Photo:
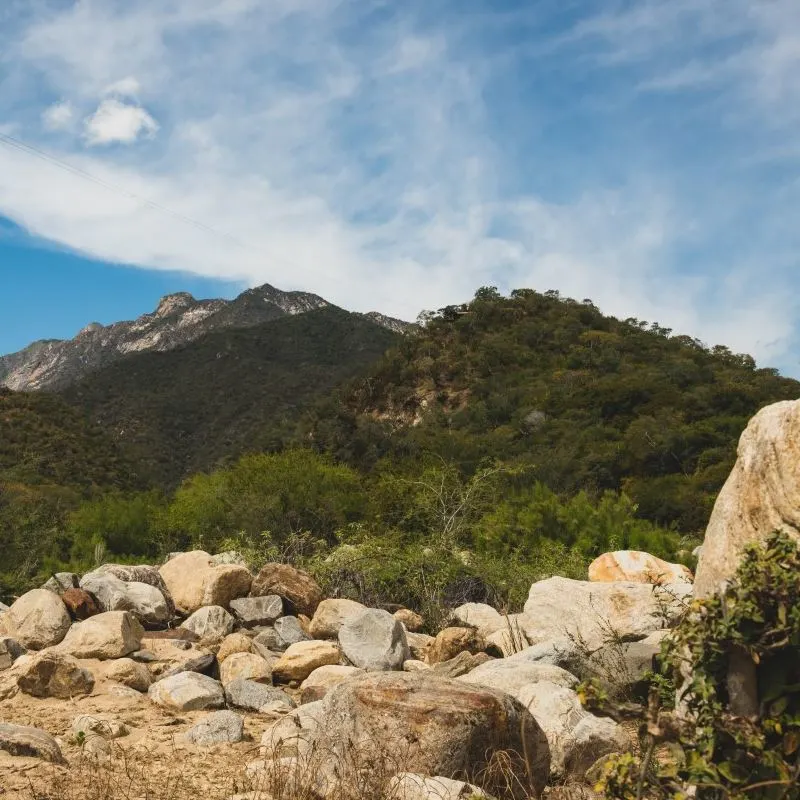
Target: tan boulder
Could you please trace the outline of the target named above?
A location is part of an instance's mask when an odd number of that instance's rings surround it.
[[[332,639],[337,637],[340,629],[346,620],[357,616],[366,610],[366,606],[356,601],[342,598],[332,599],[323,600],[317,607],[309,627],[309,634],[316,639]]]
[[[246,567],[233,564],[216,565],[210,555],[202,550],[178,554],[165,563],[159,570],[161,576],[177,608],[190,613],[204,606],[221,606],[227,609],[232,599],[248,596],[252,582],[252,575]]]
[[[275,679],[286,682],[293,681],[303,681],[315,670],[319,667],[338,664],[340,660],[341,655],[338,645],[332,642],[311,640],[295,643],[290,646],[273,665],[273,675]]]
[[[414,659],[426,661],[427,656],[427,652],[435,640],[435,637],[422,633],[407,632],[406,637],[411,655]]]
[[[482,603],[470,602],[453,609],[450,619],[451,625],[456,626],[477,628],[485,637],[507,626],[504,617],[497,610],[487,604]]]
[[[225,686],[235,680],[240,679],[245,679],[263,683],[272,683],[272,669],[270,663],[259,655],[245,652],[238,652],[228,656],[220,666],[220,682]]]
[[[346,680],[365,674],[364,670],[356,667],[340,665],[327,665],[315,669],[303,682],[301,686],[301,700],[303,704],[321,700],[330,689]]]
[[[594,560],[588,568],[588,580],[594,582],[605,582],[624,581],[660,585],[682,582],[692,583],[693,575],[686,566],[667,562],[645,552],[626,550],[603,554]]]
[[[490,796],[474,785],[440,776],[428,777],[413,773],[401,773],[391,779],[390,784],[390,796],[399,800],[493,800]]]
[[[394,617],[404,625],[405,629],[409,632],[419,632],[424,626],[424,619],[417,613],[409,609],[401,608],[394,612]]]
[[[66,764],[58,743],[50,734],[41,729],[2,722],[0,722],[0,750],[17,757],[30,757],[57,764]]]
[[[464,651],[471,653],[483,652],[488,644],[482,634],[474,628],[456,627],[448,627],[439,632],[427,651],[427,663],[435,664],[451,660]]]
[[[252,639],[244,634],[240,633],[233,633],[225,637],[221,644],[217,653],[217,661],[221,664],[230,656],[236,653],[251,653],[255,652]]]
[[[306,572],[286,564],[274,563],[269,563],[263,566],[253,581],[251,589],[251,596],[256,597],[276,595],[284,600],[287,614],[302,614],[310,616],[314,614],[323,597],[322,589],[312,576]]]
[[[46,589],[34,589],[19,597],[4,614],[2,621],[4,632],[11,636],[28,649],[39,650],[55,645],[62,641],[70,628],[71,620],[66,607],[58,595]]]
[[[128,658],[119,658],[106,663],[103,670],[103,674],[105,678],[140,692],[146,692],[152,682],[151,674],[145,665]]]
[[[73,625],[58,649],[76,658],[87,659],[97,658],[102,660],[120,658],[140,649],[141,641],[144,631],[137,619],[129,611],[113,611],[100,614]]]
[[[695,582],[696,597],[705,597],[718,591],[722,583],[731,579],[737,570],[743,550],[747,544],[760,541],[776,530],[781,530],[800,543],[800,401],[784,401],[763,408],[751,420],[739,440],[736,464],[718,496],[707,528],[698,563]]]
[[[41,698],[50,698],[67,699],[91,693],[95,682],[92,673],[81,667],[75,659],[67,655],[49,650],[27,659],[19,670],[17,682],[20,690],[24,693]]]

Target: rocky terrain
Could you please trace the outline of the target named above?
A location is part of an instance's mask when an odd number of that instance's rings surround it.
[[[50,340],[34,342],[21,351],[0,357],[0,385],[18,391],[60,390],[90,373],[114,363],[123,357],[133,353],[169,351],[194,340],[209,332],[231,328],[247,328],[289,315],[301,314],[331,305],[318,295],[302,292],[284,292],[268,285],[246,291],[233,300],[197,300],[188,293],[179,293],[163,297],[154,312],[143,315],[133,321],[124,321],[105,326],[98,323],[90,323],[72,340]],[[377,324],[400,333],[408,327],[407,323],[374,312],[365,316]]]

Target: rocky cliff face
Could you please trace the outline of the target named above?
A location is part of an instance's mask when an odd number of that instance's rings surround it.
[[[108,326],[92,323],[83,328],[74,339],[37,341],[17,353],[0,357],[0,385],[18,391],[61,390],[91,372],[106,366],[131,353],[171,350],[194,340],[206,333],[224,328],[251,327],[283,316],[300,314],[331,305],[318,295],[301,292],[283,292],[268,284],[245,292],[233,300],[197,300],[188,293],[178,293],[164,297],[154,312],[142,316],[135,320],[116,323]],[[408,324],[374,313],[368,316],[375,322],[395,331],[406,329]]]

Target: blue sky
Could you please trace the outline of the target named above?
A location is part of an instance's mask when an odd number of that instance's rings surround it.
[[[578,299],[591,298],[606,312],[652,320],[800,375],[798,303],[800,227],[800,17],[795,0],[407,0],[5,0],[0,8],[0,133],[35,146],[100,180],[100,184],[0,143],[0,351],[12,350],[35,338],[72,335],[91,319],[106,322],[151,310],[162,293],[186,288],[200,296],[229,295],[262,282],[316,292],[346,307],[412,318],[421,310],[468,298],[479,285],[557,289]]]

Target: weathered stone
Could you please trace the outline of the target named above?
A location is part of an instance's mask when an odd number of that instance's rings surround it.
[[[436,663],[431,667],[434,674],[441,677],[453,679],[469,673],[480,665],[492,660],[492,657],[485,653],[472,654],[467,651],[463,651],[456,656],[448,661]]]
[[[276,563],[265,564],[253,581],[251,592],[251,596],[256,597],[268,595],[277,595],[285,601],[287,613],[297,613],[313,616],[323,597],[322,589],[308,573],[288,565]]]
[[[259,633],[254,640],[259,647],[265,647],[271,651],[281,652],[291,645],[300,641],[306,641],[310,639],[303,629],[298,618],[291,616],[285,616],[276,620],[273,626]]]
[[[506,623],[503,616],[495,609],[487,604],[474,602],[464,604],[456,608],[451,612],[450,621],[451,625],[458,627],[473,627],[479,630],[485,637],[505,627]]]
[[[295,702],[284,692],[280,689],[251,680],[239,678],[225,684],[225,698],[228,705],[234,707],[249,711],[262,712],[284,711],[295,707]]]
[[[260,752],[263,758],[270,760],[288,756],[293,757],[306,755],[311,749],[314,738],[320,730],[320,721],[323,715],[322,708],[322,702],[310,702],[291,711],[268,726],[262,735]]]
[[[4,751],[13,756],[36,758],[56,764],[61,764],[65,763],[60,747],[54,738],[49,734],[37,728],[0,722],[0,751]]]
[[[271,664],[259,655],[252,653],[233,653],[220,666],[220,681],[224,686],[237,679],[244,679],[268,683],[272,682],[272,673]]]
[[[169,678],[182,672],[194,672],[202,674],[209,674],[215,665],[215,658],[213,653],[199,652],[195,650],[191,650],[188,654],[185,660],[161,674],[159,679]]]
[[[54,593],[60,596],[66,590],[79,587],[79,577],[75,573],[67,572],[59,572],[52,575],[41,587]]]
[[[3,616],[3,625],[5,632],[27,648],[33,650],[40,650],[57,644],[63,640],[71,624],[70,616],[64,604],[56,594],[46,589],[33,589],[17,599]]]
[[[126,656],[140,648],[143,630],[137,619],[128,611],[114,611],[103,613],[73,625],[63,642],[58,646],[61,651],[78,658],[114,659]]]
[[[555,577],[532,584],[523,614],[519,618],[529,641],[534,644],[562,638],[573,638],[589,651],[597,650],[612,639],[630,641],[643,638],[654,631],[668,627],[675,622],[685,608],[685,600],[691,596],[692,586],[686,583],[677,583],[662,587],[630,582],[598,583]]]
[[[218,682],[207,676],[194,672],[182,672],[154,683],[148,690],[148,695],[155,704],[167,708],[183,711],[202,710],[208,708],[218,708],[224,706],[224,694],[222,685]]]
[[[244,736],[244,728],[243,719],[240,715],[228,710],[211,713],[187,731],[184,737],[186,741],[202,747],[240,742]]]
[[[166,640],[177,642],[195,643],[200,641],[200,637],[195,633],[182,627],[155,631],[145,631],[142,638],[143,640],[157,640],[161,641]]]
[[[172,618],[174,610],[164,595],[157,587],[144,582],[124,581],[112,572],[96,570],[83,576],[80,583],[82,589],[92,594],[97,600],[103,611],[129,611],[144,625],[157,627],[165,624]]]
[[[412,659],[407,659],[403,665],[403,671],[408,672],[430,671],[432,667],[423,661]]]
[[[580,647],[576,641],[566,638],[551,640],[527,647],[507,657],[506,661],[511,663],[520,662],[540,663],[560,667],[572,673],[580,678],[587,677],[585,666],[586,652]]]
[[[386,611],[378,609],[367,609],[360,614],[345,620],[339,631],[338,638],[343,653],[354,666],[368,670],[401,670],[403,663],[410,656],[404,626]]]
[[[594,560],[588,568],[588,580],[595,582],[606,582],[625,581],[660,585],[681,582],[692,583],[693,579],[691,571],[685,565],[669,563],[646,552],[626,550],[603,554]]]
[[[190,613],[204,606],[218,605],[228,609],[231,600],[245,596],[249,593],[252,581],[252,575],[245,567],[238,565],[215,565],[211,556],[202,550],[179,554],[167,561],[160,569],[160,573],[171,595],[176,607]]]
[[[81,667],[75,659],[67,655],[49,650],[32,657],[20,667],[17,683],[21,691],[34,697],[67,699],[91,693],[94,686],[94,677],[88,670]]]
[[[275,679],[284,682],[305,680],[314,670],[320,667],[339,663],[341,655],[338,645],[331,642],[321,641],[305,641],[292,644],[272,666],[272,673]]]
[[[390,796],[399,800],[492,800],[490,796],[474,785],[440,776],[428,777],[413,773],[401,773],[391,779],[390,784]]]
[[[283,601],[278,595],[269,595],[256,597],[236,598],[230,602],[230,607],[236,618],[243,627],[248,628],[270,625],[276,621],[283,613]]]
[[[305,704],[321,700],[333,687],[346,680],[365,674],[364,670],[353,666],[333,665],[327,665],[315,669],[303,682],[301,686],[301,702]]]
[[[527,797],[528,786],[536,795],[543,789],[549,774],[550,755],[546,737],[535,719],[521,704],[505,693],[420,674],[372,673],[344,682],[330,691],[323,700],[318,731],[328,752],[346,762],[350,750],[359,753],[359,759],[388,758],[396,759],[401,748],[404,767],[408,770],[427,775],[464,775],[486,792],[503,790],[505,796]],[[505,776],[513,779],[505,783],[495,771],[486,769],[487,761],[503,752]]]
[[[520,622],[521,614],[510,614],[503,618],[503,624],[492,632],[486,635],[487,646],[494,648],[498,651],[497,655],[510,656],[528,647],[530,643]]]
[[[403,624],[407,632],[419,632],[424,626],[424,620],[420,615],[413,611],[405,608],[401,608],[394,612],[393,617]]]
[[[151,674],[144,664],[136,662],[130,658],[121,658],[107,662],[104,668],[103,673],[105,678],[140,692],[146,692],[152,682]]]
[[[439,632],[427,651],[427,660],[430,665],[450,660],[464,650],[472,653],[484,652],[487,646],[485,638],[475,628],[449,627]]]
[[[221,606],[211,605],[200,608],[181,624],[181,628],[195,634],[202,641],[210,641],[224,638],[233,631],[235,621],[232,615]]]
[[[481,685],[505,692],[520,700],[520,691],[530,684],[545,681],[570,689],[577,685],[578,679],[570,673],[556,666],[505,659],[496,659],[479,666],[456,680],[475,685]]]
[[[582,779],[590,767],[602,756],[610,754],[627,752],[632,744],[621,726],[610,719],[596,717],[588,713],[571,732],[565,754],[565,771],[566,775]]]
[[[217,653],[217,661],[221,664],[231,655],[238,653],[252,653],[254,650],[251,638],[244,634],[240,633],[232,633],[225,637],[221,644]]]
[[[75,718],[71,726],[71,732],[74,737],[87,739],[90,735],[100,736],[105,739],[110,740],[121,738],[129,734],[129,730],[124,723],[108,715],[94,715],[84,714]]]
[[[0,671],[8,669],[18,658],[27,652],[26,648],[13,638],[4,636],[0,636]]]
[[[406,637],[411,656],[416,659],[426,661],[428,652],[435,639],[435,637],[422,633],[407,632]]]
[[[355,601],[340,598],[323,600],[319,604],[310,623],[309,634],[316,639],[333,639],[337,637],[340,628],[347,619],[357,616],[366,609],[364,605]]]
[[[737,460],[715,503],[705,535],[696,572],[695,589],[696,596],[702,598],[718,592],[723,583],[735,576],[745,545],[762,541],[774,531],[780,530],[800,543],[800,401],[796,400],[776,403],[763,408],[750,420],[738,443]]]
[[[94,571],[101,574],[110,574],[127,583],[143,583],[158,589],[166,601],[171,617],[175,612],[175,605],[166,584],[161,576],[159,567],[151,565],[137,565],[105,564]]]

